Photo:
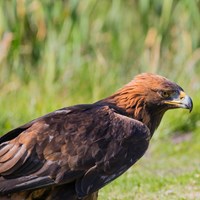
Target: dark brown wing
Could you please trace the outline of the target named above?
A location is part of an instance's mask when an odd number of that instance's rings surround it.
[[[64,184],[76,181],[76,188],[77,194],[81,197],[93,192],[99,189],[123,173],[143,155],[147,148],[149,140],[149,131],[147,127],[140,122],[117,113],[115,109],[107,106],[91,104],[93,105],[81,105],[67,108],[56,111],[50,114],[35,120],[7,134],[0,139],[0,176],[0,193],[7,193],[19,191],[39,188],[51,185],[57,185]]]
[[[111,128],[108,133],[110,138],[110,143],[106,146],[103,157],[97,161],[95,165],[86,172],[83,177],[76,182],[76,190],[79,197],[83,197],[86,195],[98,190],[119,176],[123,173],[130,167],[140,158],[143,156],[148,146],[150,138],[150,133],[148,128],[140,122],[138,121],[116,113],[112,113],[113,116],[111,122],[112,123]],[[105,147],[101,147],[101,141],[99,144],[100,149]]]

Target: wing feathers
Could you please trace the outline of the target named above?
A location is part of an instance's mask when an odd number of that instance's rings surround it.
[[[126,170],[127,170],[127,167],[123,167],[119,169],[114,173],[108,175],[103,171],[97,171],[99,170],[95,167],[94,167],[81,179],[77,180],[76,185],[76,191],[79,197],[83,197],[96,191],[102,187],[109,183],[113,180],[118,177]]]
[[[20,148],[16,145],[13,146],[13,147],[2,156],[0,158],[0,163],[2,163],[7,161],[13,157],[14,157],[14,155],[18,152],[18,148]]]
[[[148,145],[150,132],[148,128],[140,122],[124,116],[113,107],[106,105],[82,105],[68,109],[70,112],[63,110],[58,111],[35,120],[19,129],[14,129],[17,131],[10,131],[8,137],[4,135],[3,142],[9,138],[14,139],[0,144],[0,177],[0,193],[4,192],[8,193],[18,191],[29,190],[43,187],[51,185],[55,185],[64,184],[76,181],[76,190],[80,197],[97,190],[116,178],[129,168],[135,162],[144,154]],[[20,130],[24,130],[19,134]]]
[[[58,173],[59,171],[58,167],[55,163],[47,162],[43,164],[43,166],[40,165],[36,166],[32,165],[34,166],[34,170],[32,174],[28,175],[23,175],[18,177],[14,177],[15,175],[16,174],[9,176],[10,175],[6,176],[0,178],[0,193],[10,193],[19,191],[35,189],[40,188],[51,185],[55,185],[55,180],[53,177],[56,172]],[[29,162],[28,167],[30,169],[32,169],[30,164]],[[15,173],[19,173],[20,172],[16,170]],[[28,169],[24,168],[24,172],[25,171]],[[35,173],[35,171],[37,168],[38,166],[38,169]]]
[[[3,143],[2,145],[1,143],[0,150],[0,158],[2,156],[10,150],[14,145],[15,144],[11,144]]]
[[[49,177],[44,177],[30,176],[26,176],[24,177],[20,177],[22,178],[15,179],[12,181],[4,179],[5,180],[0,180],[1,184],[0,191],[0,193],[5,194],[20,191],[26,190],[32,188],[30,189],[35,189],[51,185],[54,183],[54,180]]]
[[[9,170],[6,175],[7,175],[9,179],[9,176],[13,178],[19,177],[22,176],[28,175],[37,171],[43,166],[43,162],[38,159],[37,155],[35,155],[34,149],[32,153],[31,156],[29,151],[23,161],[24,163],[19,162],[17,163],[21,166],[20,167],[16,166],[11,169],[13,170]]]
[[[8,153],[6,153],[1,157],[0,162],[0,174],[2,174],[9,170],[14,166],[15,166],[18,161],[26,154],[26,149],[24,145],[17,146],[15,145],[11,148],[12,149],[6,152]]]
[[[112,113],[110,114],[113,115],[112,122],[112,129],[110,130],[113,134],[110,138],[110,143],[107,147],[103,160],[99,160],[96,166],[88,170],[83,177],[76,182],[76,191],[79,197],[83,197],[86,195],[96,191],[115,179],[123,173],[137,161],[145,152],[148,146],[150,138],[150,133],[148,128],[140,122],[118,114]],[[113,128],[113,123],[115,125]]]

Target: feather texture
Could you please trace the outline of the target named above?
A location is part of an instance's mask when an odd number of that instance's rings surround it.
[[[178,85],[158,75],[146,74],[142,74],[111,96],[93,104],[86,104],[69,107],[58,110],[34,120],[9,132],[0,138],[0,198],[13,200],[22,199],[40,199],[44,200],[57,199],[76,199],[93,200],[97,199],[97,191],[125,172],[129,168],[139,159],[143,156],[148,147],[149,141],[158,126],[165,111],[169,108],[162,104],[162,98],[158,93],[161,89],[176,90],[183,90]]]

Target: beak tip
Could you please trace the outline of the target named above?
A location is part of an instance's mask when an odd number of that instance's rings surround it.
[[[186,98],[186,105],[189,110],[189,113],[191,113],[193,109],[193,103],[192,99],[188,96]]]

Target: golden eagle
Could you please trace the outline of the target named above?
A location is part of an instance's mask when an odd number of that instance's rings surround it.
[[[169,109],[180,108],[184,108],[192,110],[192,101],[190,97],[185,94],[182,88],[175,83],[161,76],[147,73],[144,73],[137,76],[129,83],[109,97],[92,104],[85,104],[62,108],[32,121],[13,130],[4,135],[0,139],[0,199],[33,199],[50,200],[63,199],[68,200],[83,199],[92,200],[97,199],[97,191],[118,177],[122,174],[143,156],[148,147],[151,138],[155,130],[159,125],[164,113]]]

